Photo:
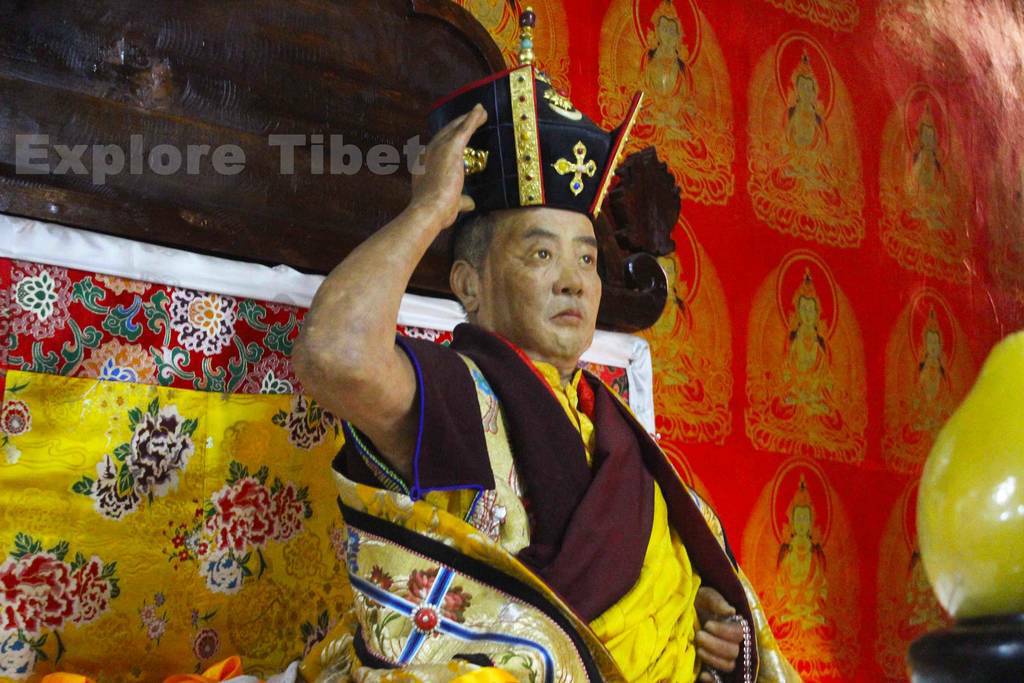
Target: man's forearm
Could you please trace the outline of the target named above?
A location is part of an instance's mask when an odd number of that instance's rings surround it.
[[[315,358],[329,358],[333,367],[350,368],[354,373],[366,369],[378,368],[392,356],[396,321],[403,294],[417,265],[441,228],[438,222],[444,219],[427,206],[411,206],[361,244],[331,272],[318,289],[305,319],[301,342],[302,352]]]
[[[480,106],[451,122],[436,134],[425,150],[425,174],[414,178],[412,200],[405,211],[356,248],[321,284],[308,312],[291,361],[306,391],[339,417],[358,425],[399,472],[410,477],[418,417],[413,408],[418,383],[411,363],[394,344],[395,326],[402,296],[417,265],[437,234],[455,220],[459,212],[473,209],[472,200],[462,195],[464,149],[471,135],[487,117]]]

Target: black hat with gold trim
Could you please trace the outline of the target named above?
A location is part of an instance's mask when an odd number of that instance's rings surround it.
[[[571,210],[596,218],[639,111],[643,93],[635,94],[624,123],[612,131],[605,131],[575,108],[568,98],[558,92],[533,64],[532,33],[536,17],[529,6],[521,15],[520,65],[467,85],[434,104],[428,119],[431,134],[435,134],[449,122],[468,112],[479,102],[487,112],[487,121],[474,133],[464,153],[466,174],[464,190],[475,202],[475,213],[497,210],[541,206]]]

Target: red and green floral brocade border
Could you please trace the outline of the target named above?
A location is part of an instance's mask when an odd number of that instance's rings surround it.
[[[0,258],[0,391],[8,369],[65,376],[129,382],[204,391],[247,394],[297,394],[303,391],[289,360],[306,309],[300,307],[205,292],[36,263]],[[585,367],[600,377],[628,401],[626,369],[587,363]],[[450,344],[451,332],[399,325],[398,334]]]

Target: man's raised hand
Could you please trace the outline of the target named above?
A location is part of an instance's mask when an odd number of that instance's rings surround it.
[[[465,176],[463,154],[471,136],[487,120],[487,111],[478,103],[472,110],[450,122],[435,135],[425,149],[423,158],[424,172],[418,175],[413,174],[411,209],[422,209],[430,215],[438,231],[450,226],[461,212],[474,210],[474,202],[469,196],[462,194]]]

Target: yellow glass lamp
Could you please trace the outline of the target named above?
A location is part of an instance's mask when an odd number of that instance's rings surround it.
[[[1018,332],[999,343],[991,352],[969,394],[938,435],[922,474],[917,511],[921,553],[925,569],[941,605],[957,619],[1024,613],[1024,332]]]

